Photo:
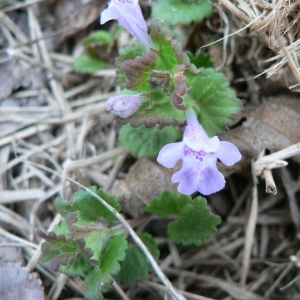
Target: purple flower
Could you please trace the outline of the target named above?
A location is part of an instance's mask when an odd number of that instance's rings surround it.
[[[112,0],[108,2],[108,8],[101,13],[100,20],[101,25],[105,23],[110,20],[114,19],[118,20],[121,25],[141,42],[149,48],[152,44],[151,38],[147,32],[146,24],[139,5],[138,0]]]
[[[107,110],[114,113],[119,116],[123,118],[126,118],[130,116],[138,110],[143,100],[143,97],[139,95],[117,95],[119,96],[112,97],[108,99],[106,103],[107,105]]]
[[[217,159],[221,160],[221,162],[228,166],[233,165],[241,159],[241,155],[237,147],[231,143],[224,141],[220,141],[218,137],[209,138],[202,126],[199,123],[193,110],[188,110],[187,115],[187,126],[185,130],[182,142],[168,144],[161,149],[158,156],[157,161],[167,168],[173,168],[180,159],[183,163],[182,168],[174,174],[171,180],[175,183],[179,182],[178,191],[183,194],[190,195],[197,191],[204,195],[208,195],[216,192],[225,187],[225,180],[223,174],[219,172],[216,165]]]

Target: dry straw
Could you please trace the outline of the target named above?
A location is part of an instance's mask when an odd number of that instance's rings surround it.
[[[276,54],[271,58],[262,62],[262,64],[271,62],[273,64],[259,75],[266,73],[268,77],[277,74],[285,74],[287,70],[286,66],[288,66],[298,83],[288,88],[300,87],[300,69],[299,65],[300,49],[300,1],[296,1],[274,0],[270,1],[256,0],[238,0],[234,1],[224,0],[219,1],[231,13],[233,20],[237,23],[239,28],[244,27],[241,23],[245,24],[253,34],[257,36],[261,44],[271,49]]]

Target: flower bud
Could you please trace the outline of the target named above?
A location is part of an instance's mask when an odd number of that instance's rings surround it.
[[[126,118],[130,116],[136,112],[139,108],[143,100],[142,96],[138,94],[139,95],[120,95],[113,97],[109,98],[107,101],[107,110],[123,118]]]

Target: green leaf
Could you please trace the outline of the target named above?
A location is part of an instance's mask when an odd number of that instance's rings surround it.
[[[70,238],[71,237],[68,225],[66,221],[64,219],[60,224],[55,226],[53,230],[57,236],[61,235],[61,234],[65,235],[66,238]]]
[[[148,275],[149,275],[148,270],[148,264],[146,260],[145,261],[145,256],[144,254],[139,247],[135,245],[131,245],[126,251],[126,256],[125,260],[121,263],[121,269],[120,273],[116,276],[115,277],[118,282],[131,285],[135,283],[137,282],[135,281],[147,279]]]
[[[151,50],[144,55],[136,58],[132,60],[126,60],[120,64],[120,67],[124,72],[127,79],[125,83],[125,87],[130,90],[133,90],[137,92],[150,92],[149,83],[152,75],[152,71],[156,64],[156,56]]]
[[[193,54],[189,51],[186,52],[190,59],[190,62],[194,64],[197,68],[212,68],[213,66],[213,64],[210,59],[210,55],[209,53],[205,53],[200,51],[195,55]]]
[[[120,268],[120,265],[118,261],[124,260],[125,256],[125,251],[128,246],[126,239],[126,234],[120,234],[110,240],[109,244],[103,256],[98,270],[94,270],[88,274],[85,278],[84,283],[85,296],[90,300],[94,300],[102,299],[101,292],[107,292],[111,288],[112,280],[113,280],[111,274],[115,274],[119,272]]]
[[[121,269],[120,273],[115,278],[120,282],[126,284],[133,284],[139,280],[143,280],[148,278],[149,274],[152,270],[151,266],[147,258],[140,248],[136,245],[130,245],[126,251],[126,255],[125,259],[121,264]],[[157,247],[156,241],[153,239],[151,235],[147,233],[144,233],[139,236],[155,260],[158,260],[159,256],[159,251]]]
[[[67,238],[66,235],[53,232],[49,232],[49,234],[47,234],[41,230],[37,231],[38,235],[46,240],[46,242],[42,243],[41,249],[43,254],[43,262],[53,270],[62,272],[68,274],[72,276],[85,276],[87,272],[92,269],[92,265],[82,256],[80,251],[75,242],[71,238]],[[57,226],[56,229],[57,231],[64,230],[66,222],[62,227]]]
[[[154,18],[158,19],[171,25],[176,25],[178,24],[189,25],[192,21],[200,23],[205,18],[210,18],[212,14],[213,10],[213,5],[207,0],[194,0],[190,1],[182,0],[159,0],[153,7],[152,11]]]
[[[86,191],[81,190],[76,192],[74,196],[74,205],[76,205],[80,211],[83,217],[92,220],[96,220],[101,217],[105,218],[109,222],[117,220],[117,217],[112,213],[99,201],[92,195]],[[99,196],[117,211],[121,211],[121,206],[115,196],[109,196],[105,190],[101,188],[96,191],[96,188],[94,186],[94,190],[96,193]]]
[[[181,194],[177,195],[179,196],[174,195],[174,193],[167,191],[165,191],[158,197],[152,200],[149,204],[145,209],[146,211],[156,215],[162,218],[167,218],[169,215],[174,214],[178,215],[183,207],[187,204],[187,199],[189,200],[192,198]]]
[[[164,218],[174,214],[178,216],[178,220],[169,223],[168,228],[168,234],[174,242],[187,246],[194,245],[199,246],[205,243],[206,239],[212,236],[216,232],[216,227],[220,222],[220,217],[211,214],[207,205],[206,199],[200,196],[193,200],[190,196],[181,195],[177,196],[171,192],[163,192],[160,196],[151,201],[149,205],[146,207],[146,211],[157,215]]]
[[[90,56],[87,52],[83,52],[79,57],[77,57],[75,61],[73,66],[75,71],[79,72],[88,73],[93,73],[97,71],[105,68],[106,64],[107,63],[103,60],[96,58]]]
[[[119,49],[119,56],[117,59],[117,65],[120,65],[123,61],[128,60],[134,59],[137,57],[143,56],[144,55],[148,52],[148,48],[141,43],[139,42],[135,43],[137,44],[131,45],[126,45],[126,46]]]
[[[86,259],[81,253],[77,253],[74,260],[73,261],[69,261],[67,266],[61,265],[60,264],[59,272],[72,276],[79,276],[84,277],[88,274],[93,270],[94,270],[94,266],[87,260]]]
[[[60,213],[65,217],[68,213],[80,210],[81,215],[83,219],[95,221],[102,217],[103,218],[110,222],[117,220],[117,217],[112,213],[96,198],[92,194],[88,192],[83,190],[79,190],[74,194],[73,199],[73,203],[69,204],[63,201],[60,197],[56,198],[55,202],[55,206]],[[121,211],[121,206],[115,196],[109,196],[106,191],[102,188],[97,190],[96,187],[90,187],[90,189],[98,195],[111,206],[118,211]]]
[[[151,38],[156,47],[155,53],[159,56],[160,60],[160,64],[156,66],[156,69],[160,70],[161,69],[171,71],[177,67],[179,65],[177,57],[175,50],[172,46],[172,35],[171,31],[167,28],[162,27],[160,23],[156,21],[153,21],[150,27],[150,32]]]
[[[127,234],[123,233],[111,239],[109,244],[102,258],[100,266],[101,271],[108,276],[109,273],[116,274],[118,273],[120,269],[120,264],[117,262],[124,260],[125,256],[125,251],[128,247],[128,244],[126,240],[126,235]]]
[[[76,243],[81,251],[84,257],[88,260],[95,266],[99,266],[100,261],[103,250],[105,248],[109,238],[108,230],[100,223],[97,223],[93,221],[86,221],[86,219],[82,219],[80,211],[70,213],[66,216],[66,220],[69,226],[70,231],[72,238]]]
[[[140,238],[147,248],[155,260],[158,260],[159,258],[160,252],[158,248],[157,244],[154,238],[148,233],[143,233],[139,235]],[[151,265],[148,261],[150,270],[152,270],[152,266]]]
[[[98,30],[89,35],[88,37],[84,39],[82,43],[84,47],[89,47],[97,45],[101,45],[105,44],[110,45],[112,44],[114,40],[112,36],[107,31],[103,30]]]
[[[199,69],[199,74],[192,83],[192,87],[190,92],[193,99],[196,101],[194,107],[200,122],[208,134],[208,135],[213,136],[224,131],[224,126],[232,121],[232,115],[239,112],[242,104],[240,100],[237,99],[234,91],[229,88],[229,83],[225,76],[221,73],[216,72],[214,69],[203,69]]]
[[[128,45],[119,49],[119,57],[116,58],[116,63],[118,66],[123,62],[126,60],[131,60],[144,55],[148,52],[148,48],[143,45],[142,43],[138,42],[136,44],[132,45]],[[123,70],[120,69],[117,73],[119,78],[119,83],[121,87],[125,87],[126,77]]]
[[[61,215],[65,217],[68,213],[75,211],[78,208],[73,208],[75,207],[71,204],[64,201],[61,197],[57,197],[54,202],[54,205],[57,210]]]
[[[145,156],[149,157],[153,157],[157,156],[162,147],[169,143],[177,141],[181,137],[182,133],[173,126],[169,126],[162,129],[161,130],[156,127],[151,128],[147,128],[143,125],[138,128],[134,128],[127,124],[121,128],[119,135],[120,146],[124,147],[127,152],[131,152],[134,156],[139,157]]]
[[[108,284],[102,282],[102,273],[100,270],[94,269],[85,277],[84,282],[84,291],[85,297],[89,300],[100,300],[104,299],[102,293],[100,292],[104,289],[106,291],[110,290],[111,286],[111,284],[112,283]]]

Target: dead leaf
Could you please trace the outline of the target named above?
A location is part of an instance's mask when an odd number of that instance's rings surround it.
[[[295,95],[288,94],[274,97],[269,97],[265,102],[258,106],[253,108],[247,109],[240,114],[241,125],[237,126],[221,136],[221,140],[225,140],[231,142],[237,146],[243,155],[244,159],[256,157],[265,147],[272,153],[290,146],[300,141],[300,97]]]
[[[22,267],[17,264],[11,263],[13,264],[0,264],[0,299],[11,300],[44,300],[44,293],[43,288],[41,284],[41,280],[37,277],[36,273],[30,273],[26,267]]]

